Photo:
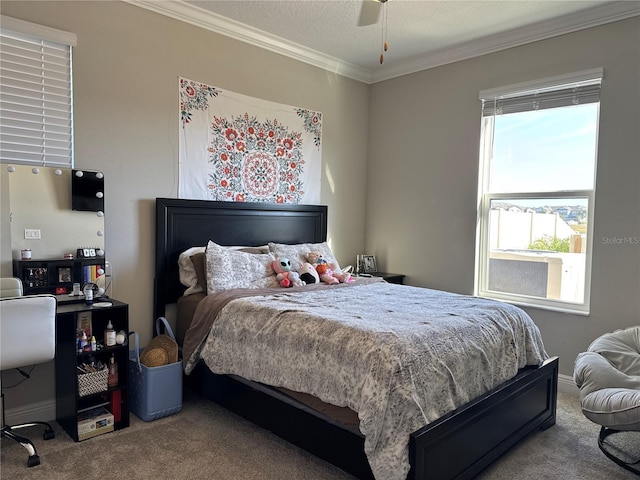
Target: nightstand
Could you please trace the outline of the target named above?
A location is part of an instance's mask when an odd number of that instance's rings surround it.
[[[372,273],[372,275],[378,277],[382,277],[383,279],[389,283],[402,284],[404,280],[405,276],[405,275],[401,274],[397,274],[385,272],[375,272],[377,273]]]

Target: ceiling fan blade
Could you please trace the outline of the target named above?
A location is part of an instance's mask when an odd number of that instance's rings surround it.
[[[366,26],[375,24],[379,22],[381,14],[382,8],[382,3],[378,0],[362,0],[360,13],[358,21],[358,26]]]

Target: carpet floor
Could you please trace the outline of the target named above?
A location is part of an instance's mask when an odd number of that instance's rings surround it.
[[[193,392],[186,391],[183,401],[183,409],[180,413],[151,422],[144,422],[131,414],[131,427],[81,442],[73,442],[57,423],[53,423],[57,438],[44,442],[39,429],[21,431],[36,442],[42,465],[26,468],[27,453],[22,447],[7,439],[1,440],[0,475],[1,479],[40,480],[93,480],[108,478],[124,479],[255,480],[355,480],[352,476],[233,414]],[[483,480],[561,479],[566,480],[633,479],[639,478],[609,460],[597,448],[598,427],[582,415],[577,397],[559,393],[557,424],[548,430],[536,432],[516,446],[477,477]],[[640,433],[625,439],[625,447],[640,453]]]

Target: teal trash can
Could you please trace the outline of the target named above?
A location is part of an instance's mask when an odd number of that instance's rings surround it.
[[[144,421],[151,421],[180,412],[182,408],[182,390],[183,366],[181,358],[177,362],[155,367],[148,367],[140,363],[140,355],[143,349],[139,348],[138,332],[130,332],[129,335],[134,335],[134,350],[130,350],[128,366],[129,370],[130,411]],[[156,326],[158,327],[160,320],[164,321],[167,334],[175,339],[174,335],[165,319],[160,317]]]

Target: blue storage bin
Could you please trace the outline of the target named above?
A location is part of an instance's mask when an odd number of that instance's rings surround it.
[[[134,350],[129,350],[129,360],[128,365],[129,371],[130,411],[144,421],[151,421],[177,413],[182,410],[182,379],[183,375],[182,360],[166,365],[155,367],[148,367],[140,363],[140,355],[143,349],[139,348],[138,332],[130,332],[134,337]],[[164,318],[159,318],[156,325],[159,330],[159,322],[163,319],[168,336],[175,338],[169,326]]]

